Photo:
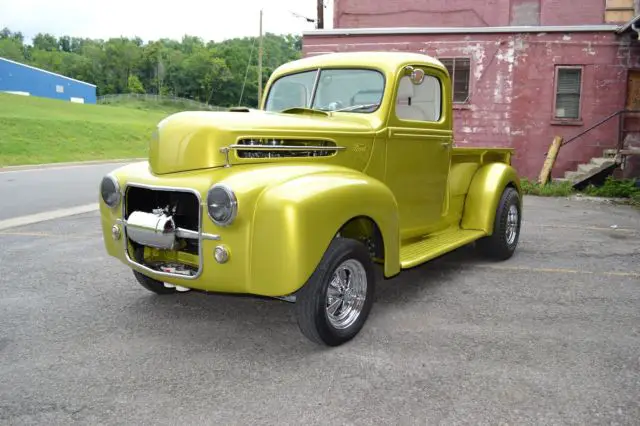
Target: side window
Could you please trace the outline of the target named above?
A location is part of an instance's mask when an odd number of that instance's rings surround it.
[[[413,84],[409,76],[404,76],[400,79],[396,101],[396,114],[399,119],[406,120],[437,122],[441,117],[441,86],[439,81],[435,76],[425,75],[423,81],[419,84]]]
[[[554,119],[572,119],[576,120],[580,118],[581,89],[582,73],[582,69],[578,67],[557,67],[556,72],[556,81]]]

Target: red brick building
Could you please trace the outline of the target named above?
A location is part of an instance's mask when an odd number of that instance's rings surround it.
[[[455,139],[458,146],[488,145],[516,147],[514,162],[521,174],[530,178],[537,177],[550,144],[555,136],[572,137],[610,115],[626,108],[640,108],[633,91],[634,83],[640,78],[640,46],[632,21],[640,5],[638,0],[424,0],[334,0],[333,29],[305,32],[303,39],[303,51],[306,56],[331,52],[384,50],[422,52],[438,58],[448,67],[453,79],[455,108]],[[596,157],[603,157],[603,149],[616,148],[619,136],[618,116],[562,148],[553,173],[553,177],[559,177]]]

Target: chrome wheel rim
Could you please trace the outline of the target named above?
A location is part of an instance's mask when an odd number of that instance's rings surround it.
[[[506,228],[506,239],[508,245],[512,245],[515,241],[517,236],[518,226],[518,211],[517,206],[511,205],[509,209],[508,214]]]
[[[331,325],[337,329],[345,329],[353,325],[360,315],[365,303],[367,288],[367,277],[365,268],[360,262],[354,259],[348,259],[337,267],[332,276],[327,290],[326,303],[326,311],[327,317]]]

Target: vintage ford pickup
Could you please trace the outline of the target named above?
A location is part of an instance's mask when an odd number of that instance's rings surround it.
[[[354,337],[362,328],[372,308],[375,287],[374,268],[380,266],[386,279],[472,242],[484,254],[500,261],[511,257],[518,244],[522,212],[520,179],[511,164],[511,149],[453,148],[451,80],[446,68],[437,60],[426,55],[395,52],[365,53],[338,53],[305,58],[280,66],[270,77],[259,109],[236,108],[221,112],[179,112],[161,121],[150,139],[148,161],[123,166],[105,176],[100,185],[101,224],[106,251],[130,267],[138,282],[153,293],[168,294],[191,290],[273,297],[294,302],[300,330],[306,337],[320,344],[336,346]]]

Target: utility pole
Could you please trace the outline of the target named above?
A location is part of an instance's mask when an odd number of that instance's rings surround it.
[[[259,41],[258,64],[258,108],[262,98],[262,66],[263,44],[263,32],[262,27],[263,15],[263,11],[261,8],[260,12],[259,35]]]
[[[324,27],[324,0],[317,0],[317,29],[323,29]]]

